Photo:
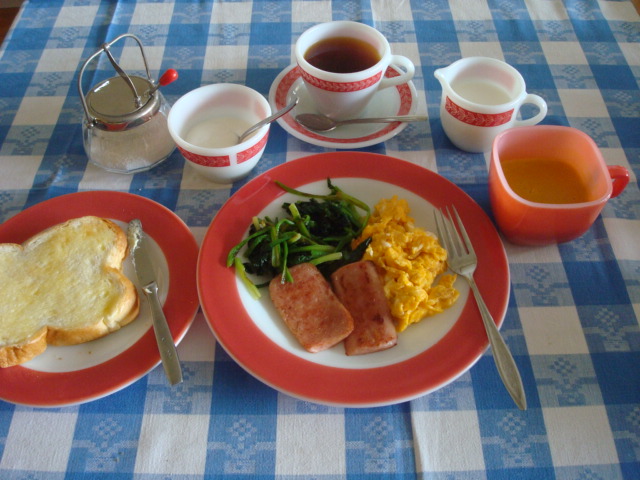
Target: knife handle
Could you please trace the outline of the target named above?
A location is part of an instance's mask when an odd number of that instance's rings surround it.
[[[153,322],[154,331],[165,373],[171,385],[177,384],[183,382],[181,366],[174,341],[161,305],[158,296],[158,285],[154,282],[143,288],[143,289],[149,300]]]

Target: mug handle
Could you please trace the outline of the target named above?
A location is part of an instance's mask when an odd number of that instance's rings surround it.
[[[415,71],[415,67],[412,61],[406,57],[399,55],[392,55],[389,65],[396,67],[396,69],[404,72],[397,76],[391,77],[383,77],[378,87],[378,90],[397,85],[409,82],[413,78]]]
[[[528,119],[524,120],[515,120],[514,126],[526,126],[535,125],[541,121],[546,115],[548,108],[546,103],[544,99],[537,95],[533,94],[528,94],[523,101],[520,106],[529,103],[537,106],[539,110],[538,114]]]
[[[613,166],[607,166],[607,168],[611,177],[613,189],[612,191],[611,198],[618,196],[625,188],[629,182],[629,174],[628,170],[624,167],[619,165]]]

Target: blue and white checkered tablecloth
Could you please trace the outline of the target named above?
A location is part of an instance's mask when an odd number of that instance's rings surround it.
[[[105,42],[129,31],[143,40],[154,78],[168,67],[179,70],[180,80],[163,89],[170,103],[200,85],[221,82],[243,83],[266,95],[275,77],[292,62],[292,45],[303,30],[322,21],[349,19],[371,24],[387,35],[394,51],[415,62],[419,113],[428,112],[429,123],[413,124],[387,142],[363,149],[408,160],[452,180],[490,213],[487,189],[488,155],[462,153],[448,142],[439,123],[440,88],[433,71],[464,56],[482,55],[503,59],[523,73],[529,92],[545,97],[550,110],[543,124],[569,125],[588,133],[599,145],[608,164],[627,166],[633,178],[623,194],[611,200],[586,236],[559,246],[524,248],[505,243],[511,275],[511,298],[502,331],[522,373],[530,408],[523,412],[515,408],[496,375],[490,349],[470,371],[447,387],[412,401],[388,407],[348,409],[316,405],[281,394],[245,373],[215,342],[201,312],[179,348],[186,380],[175,389],[168,386],[161,367],[114,395],[77,406],[43,409],[0,402],[0,477],[4,480],[94,478],[149,480],[215,478],[341,479],[414,478],[436,479],[517,479],[608,480],[640,478],[640,197],[637,180],[640,169],[640,18],[630,0],[397,0],[348,1],[312,0],[162,1],[32,0],[25,3],[0,52],[0,221],[5,221],[30,206],[65,193],[101,189],[127,191],[148,197],[178,213],[200,242],[214,215],[237,188],[274,166],[326,149],[301,142],[274,124],[263,159],[250,177],[229,187],[209,183],[193,172],[177,151],[159,167],[131,176],[106,173],[88,162],[82,146],[82,110],[75,85],[80,65]]]

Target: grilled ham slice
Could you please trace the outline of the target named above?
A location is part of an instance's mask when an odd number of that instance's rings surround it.
[[[338,299],[332,290],[330,285],[315,266],[308,263],[291,266],[290,271],[294,281],[282,283],[279,275],[270,282],[269,291],[273,304],[289,329],[304,349],[312,353],[316,353],[330,348],[344,339],[353,331],[354,323],[351,315]]]
[[[397,335],[393,318],[385,296],[381,279],[373,262],[369,261],[359,261],[342,267],[332,274],[331,281],[337,297],[352,315],[354,322],[354,330],[344,341],[346,355],[358,355],[376,352],[390,348],[397,344]]]

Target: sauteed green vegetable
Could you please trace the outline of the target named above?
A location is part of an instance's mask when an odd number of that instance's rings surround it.
[[[360,243],[356,249],[351,250],[351,242],[360,235],[370,218],[370,209],[368,205],[332,184],[331,179],[327,179],[329,193],[325,195],[307,193],[289,187],[276,180],[278,186],[289,193],[310,199],[283,203],[282,208],[286,213],[285,218],[253,217],[248,236],[230,250],[227,259],[227,267],[235,266],[237,273],[254,297],[260,298],[259,287],[266,286],[268,282],[257,285],[250,280],[246,273],[272,278],[279,274],[282,282],[293,281],[288,267],[307,262],[317,265],[323,275],[328,276],[340,266],[360,260],[369,243],[369,239]],[[245,261],[240,260],[240,256],[244,257]],[[239,255],[245,245],[245,250]]]

